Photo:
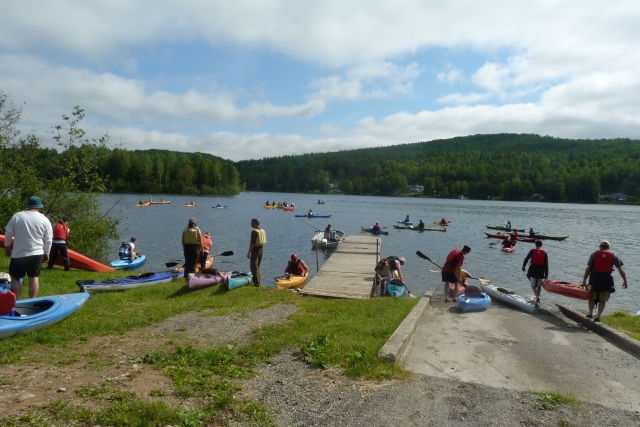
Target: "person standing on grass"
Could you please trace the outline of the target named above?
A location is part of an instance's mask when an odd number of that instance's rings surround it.
[[[69,221],[68,217],[63,216],[53,228],[53,238],[47,269],[51,270],[55,264],[59,254],[62,258],[64,263],[64,271],[70,271],[70,260],[68,254],[67,242],[70,229],[68,225]]]
[[[462,250],[458,249],[453,250],[448,254],[441,273],[442,280],[444,284],[445,302],[449,302],[449,292],[450,284],[454,286],[453,301],[457,302],[458,290],[458,283],[462,281],[463,274],[462,276],[461,268],[464,262],[464,256],[472,250],[469,246],[465,245]]]
[[[9,269],[9,274],[11,278],[11,290],[19,301],[21,297],[21,286],[20,279],[27,275],[29,283],[29,298],[35,298],[39,289],[39,276],[41,271],[42,263],[49,261],[49,255],[52,243],[52,237],[53,233],[51,223],[39,210],[43,207],[40,197],[32,196],[27,203],[27,209],[17,213],[7,223],[5,234],[5,255],[11,258]],[[13,248],[11,245],[13,237]]]
[[[583,278],[582,287],[587,288],[586,281],[589,276],[590,298],[588,302],[589,312],[586,317],[593,318],[593,313],[594,307],[598,302],[598,312],[593,322],[598,322],[611,293],[615,291],[612,273],[616,267],[623,280],[622,288],[626,289],[628,286],[626,275],[623,267],[623,263],[614,253],[610,251],[610,245],[608,241],[600,241],[599,250],[591,254]]]
[[[246,257],[250,259],[250,268],[253,278],[253,282],[255,286],[260,286],[260,267],[263,251],[263,247],[266,243],[266,232],[260,228],[260,223],[259,219],[255,218],[251,220],[251,226],[253,229],[251,233],[249,250]]]
[[[183,254],[184,252],[185,262],[184,277],[187,281],[190,273],[195,273],[196,267],[200,259],[200,255],[203,251],[202,236],[200,229],[197,226],[197,221],[194,217],[188,220],[188,226],[183,231],[182,236]]]
[[[523,263],[522,270],[524,273],[528,261],[531,260],[531,262],[527,274],[531,286],[536,298],[535,307],[539,309],[540,301],[540,296],[542,284],[542,279],[546,280],[548,277],[548,257],[546,251],[542,247],[543,243],[539,238],[535,242],[536,248],[530,250]]]

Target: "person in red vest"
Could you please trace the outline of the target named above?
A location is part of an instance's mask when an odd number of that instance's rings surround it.
[[[298,258],[297,254],[292,254],[291,259],[288,264],[285,270],[285,275],[306,275],[309,270],[308,266],[304,262],[304,261]]]
[[[616,267],[623,280],[622,288],[626,289],[628,286],[626,274],[623,268],[623,262],[614,254],[610,250],[610,245],[608,241],[602,241],[599,246],[599,250],[591,254],[583,278],[582,287],[587,287],[586,282],[588,276],[591,294],[588,302],[589,312],[586,317],[593,318],[593,313],[594,307],[598,302],[598,310],[597,315],[594,319],[594,322],[599,322],[606,303],[610,297],[610,293],[615,292],[614,283],[612,273]]]
[[[70,260],[68,254],[67,242],[69,233],[69,217],[63,216],[53,228],[53,236],[47,269],[51,270],[57,261],[59,255],[61,256],[64,262],[64,271],[70,271]]]
[[[445,302],[449,302],[448,294],[449,290],[449,285],[453,284],[454,289],[453,300],[456,303],[458,294],[458,282],[462,281],[463,274],[462,276],[461,268],[464,262],[464,256],[472,250],[469,246],[465,245],[462,250],[456,249],[449,253],[443,266],[441,276],[444,283]]]
[[[531,262],[527,274],[531,286],[536,298],[535,307],[539,309],[542,280],[548,278],[548,257],[546,251],[542,247],[543,242],[539,239],[535,241],[535,249],[530,250],[523,263],[522,270],[524,273],[528,261],[531,260]]]

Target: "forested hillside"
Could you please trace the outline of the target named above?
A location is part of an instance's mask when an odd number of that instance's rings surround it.
[[[401,195],[405,193],[408,185],[424,185],[424,193],[431,196],[435,190],[441,197],[464,195],[471,198],[502,198],[506,200],[523,200],[538,194],[548,201],[595,202],[599,193],[621,192],[635,196],[640,188],[640,141],[626,139],[604,140],[572,140],[524,134],[498,134],[494,135],[481,135],[385,147],[272,158],[237,162],[236,166],[247,189],[293,192],[315,191],[326,192],[330,190],[330,183],[337,184],[339,190],[349,194]]]

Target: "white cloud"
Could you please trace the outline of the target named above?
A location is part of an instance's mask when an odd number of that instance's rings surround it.
[[[437,101],[438,103],[457,104],[469,104],[476,103],[480,101],[484,100],[490,97],[490,94],[486,93],[470,93],[466,94],[454,93],[440,97]]]
[[[437,80],[440,82],[446,82],[452,84],[463,80],[464,76],[463,72],[457,68],[453,67],[437,74]]]

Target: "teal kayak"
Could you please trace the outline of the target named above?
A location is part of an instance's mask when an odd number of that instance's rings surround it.
[[[400,226],[394,225],[393,227],[397,229],[405,229],[419,231],[434,231],[445,232],[448,231],[444,228],[421,228],[410,226]]]
[[[243,286],[247,285],[251,283],[253,278],[251,273],[244,273],[237,271],[233,271],[230,277],[227,282],[228,290],[231,290]]]
[[[399,279],[392,279],[386,283],[386,292],[389,296],[394,297],[401,297],[406,293],[406,287],[403,282]]]
[[[144,263],[146,259],[146,255],[142,255],[137,257],[137,258],[133,260],[125,259],[119,259],[114,261],[110,263],[110,266],[116,269],[131,269],[139,267]]]

